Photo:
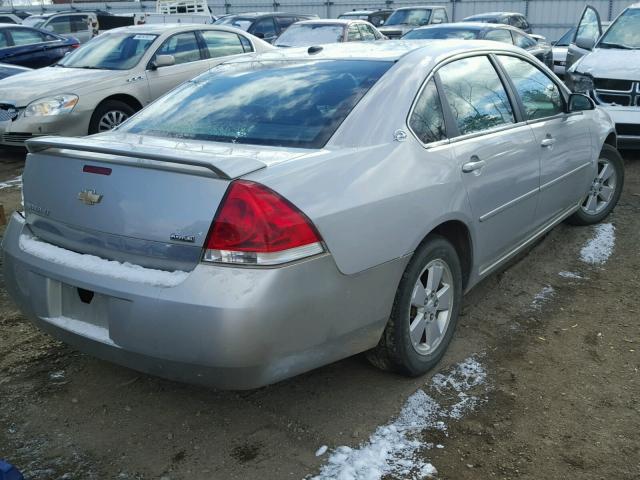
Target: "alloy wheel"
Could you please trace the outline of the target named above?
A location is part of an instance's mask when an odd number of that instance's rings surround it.
[[[598,161],[598,172],[584,201],[581,206],[582,210],[588,215],[596,215],[606,209],[613,198],[616,189],[617,177],[615,169],[608,159],[601,157]]]
[[[100,119],[98,126],[98,132],[104,132],[109,131],[116,127],[125,121],[129,116],[128,114],[122,111],[118,110],[113,110],[105,113]]]

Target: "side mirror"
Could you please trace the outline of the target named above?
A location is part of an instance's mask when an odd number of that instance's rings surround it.
[[[175,65],[175,57],[172,55],[157,55],[154,61],[150,65],[152,70],[156,70],[159,68],[164,67],[171,66]]]
[[[592,50],[595,44],[595,39],[584,37],[578,37],[577,39],[576,37],[575,45],[579,48],[586,50]]]
[[[256,37],[260,39],[264,39],[265,37],[264,33],[262,32],[255,32],[257,33],[252,34]]]
[[[568,113],[575,112],[586,111],[595,109],[595,104],[593,100],[588,96],[583,94],[577,93],[573,93],[569,95],[568,108]]]

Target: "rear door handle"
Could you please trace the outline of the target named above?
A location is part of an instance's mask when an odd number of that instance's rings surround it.
[[[556,142],[555,138],[551,137],[547,137],[541,141],[541,146],[544,147],[551,147]]]
[[[478,170],[482,168],[487,164],[484,160],[480,160],[476,157],[472,157],[472,161],[465,163],[462,167],[462,171],[465,173],[469,173]]]

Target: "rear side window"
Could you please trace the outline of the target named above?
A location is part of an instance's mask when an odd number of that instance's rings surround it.
[[[0,16],[0,23],[2,23],[15,24],[16,23],[13,18],[4,16]]]
[[[514,40],[514,44],[519,47],[523,49],[527,49],[531,48],[536,45],[535,41],[525,36],[514,31],[510,32],[512,33]]]
[[[486,56],[476,56],[455,61],[444,66],[438,71],[443,88],[443,92],[457,126],[460,134],[463,135],[489,129],[514,122],[514,117],[512,108],[506,92],[498,75],[490,61]]]
[[[14,45],[18,46],[34,44],[38,43],[43,42],[43,37],[39,32],[31,30],[25,29],[9,29],[9,32],[13,40]]]
[[[485,38],[487,40],[497,41],[509,44],[513,44],[513,43],[510,31],[505,29],[494,29],[496,30],[491,30],[486,33]]]
[[[432,78],[426,85],[420,94],[412,112],[409,122],[409,126],[416,136],[420,139],[422,143],[426,144],[446,139],[446,135],[444,117],[440,100],[435,82]]]
[[[433,24],[442,23],[447,23],[448,19],[447,15],[446,10],[442,9],[435,9],[433,13],[432,22]]]
[[[358,26],[361,34],[364,41],[376,40],[376,36],[373,30],[369,25],[363,24],[359,24]]]
[[[89,23],[88,16],[80,16],[77,15],[70,17],[70,33],[83,32],[89,30]]]
[[[201,52],[196,37],[195,32],[187,32],[174,35],[165,41],[159,49],[157,50],[156,55],[172,55],[175,59],[175,64],[189,63],[190,62],[201,60]]]
[[[277,17],[277,22],[279,26],[281,31],[284,30],[297,21],[297,17]]]
[[[563,98],[558,87],[546,74],[530,63],[515,57],[500,55],[499,59],[505,70],[512,80],[524,107],[525,116],[527,120],[533,120],[553,116],[564,112],[564,108]]]
[[[221,31],[209,31],[205,30],[200,32],[204,40],[210,58],[214,58],[231,55],[241,54],[245,52],[244,48],[238,35],[234,33]]]
[[[263,61],[258,65],[252,62],[223,65],[197,77],[174,90],[173,94],[162,97],[133,118],[122,127],[122,131],[153,136],[244,144],[284,146],[307,148],[322,148],[361,98],[390,67],[392,62],[352,60],[310,61]]]
[[[252,28],[252,32],[254,35],[258,34],[262,34],[266,38],[272,37],[276,35],[276,30],[273,18],[267,17],[256,21]]]
[[[360,32],[357,25],[353,24],[348,27],[347,37],[348,35],[347,41],[361,41],[362,39]]]
[[[0,48],[3,48],[8,47],[8,41],[6,36],[4,32],[0,30]]]

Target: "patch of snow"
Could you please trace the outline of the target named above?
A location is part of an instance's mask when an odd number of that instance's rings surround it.
[[[22,176],[18,176],[14,178],[6,181],[7,182],[0,182],[0,190],[8,188],[16,187],[21,188],[22,186]]]
[[[582,247],[580,254],[580,258],[583,262],[595,265],[604,264],[612,254],[615,242],[615,228],[611,223],[597,225],[595,228],[595,235]]]
[[[50,372],[49,377],[50,380],[55,381],[63,381],[65,378],[65,370],[62,370],[58,371]]]
[[[127,281],[141,283],[161,287],[173,287],[184,281],[188,277],[188,272],[180,271],[172,272],[147,268],[127,262],[123,263],[116,261],[108,260],[92,255],[78,253],[61,248],[22,234],[19,239],[19,247],[24,252],[53,263],[99,275]]]
[[[315,452],[315,456],[318,457],[324,455],[328,449],[329,448],[325,445],[323,445]]]
[[[531,304],[531,307],[538,310],[541,309],[542,305],[555,295],[555,289],[548,285],[535,295],[533,300]]]
[[[415,480],[433,478],[437,473],[436,468],[430,463],[422,459],[418,454],[421,450],[434,447],[432,443],[428,443],[418,435],[422,430],[433,429],[446,432],[447,426],[443,419],[453,418],[458,419],[465,413],[475,408],[482,400],[468,393],[473,388],[482,385],[486,382],[486,371],[476,359],[471,357],[455,367],[447,374],[436,374],[428,388],[440,394],[451,394],[459,400],[450,408],[442,406],[431,396],[421,389],[412,394],[407,400],[397,418],[388,425],[378,427],[366,443],[356,448],[341,446],[333,451],[318,475],[314,476],[311,480],[378,480],[386,476]],[[436,448],[444,448],[439,443]]]
[[[583,277],[579,273],[567,271],[562,271],[558,273],[558,275],[564,278],[573,279],[582,279]]]

